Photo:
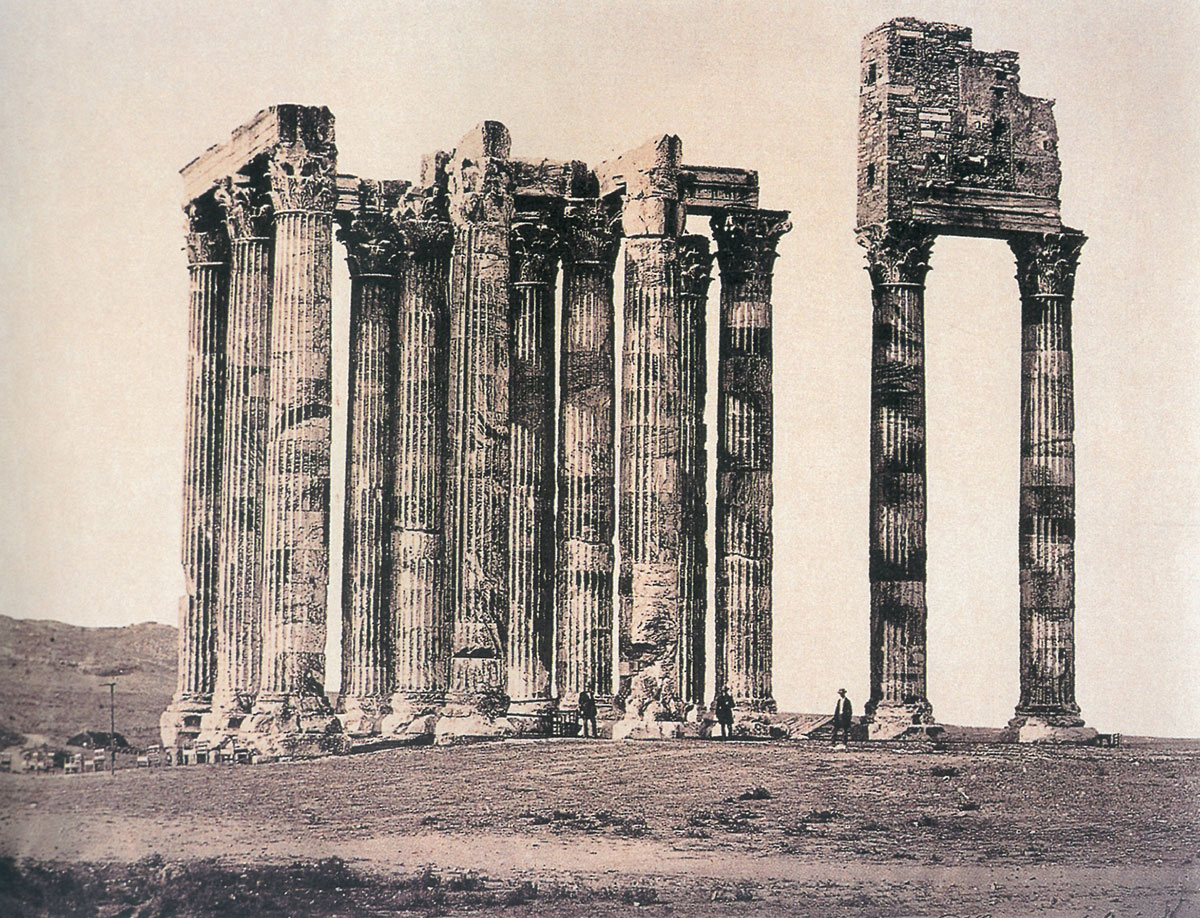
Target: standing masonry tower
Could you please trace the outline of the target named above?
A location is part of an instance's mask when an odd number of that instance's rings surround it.
[[[513,158],[507,127],[484,121],[449,151],[426,156],[416,182],[337,174],[332,115],[325,109],[280,104],[263,112],[183,169],[189,225],[190,336],[182,562],[188,587],[181,614],[179,691],[161,721],[165,744],[232,743],[288,756],[346,750],[354,738],[384,735],[415,742],[554,730],[554,708],[575,706],[584,689],[626,714],[617,736],[677,736],[686,713],[703,707],[707,673],[707,307],[714,255],[721,275],[716,442],[715,676],[753,716],[771,711],[772,417],[770,276],[787,213],[758,209],[758,174],[740,168],[685,166],[679,138],[665,135],[594,169],[579,161]],[[330,469],[332,390],[332,266],[335,227],[350,271],[346,467]],[[331,562],[342,569],[342,682],[336,712],[324,690],[327,592]],[[330,475],[345,482],[343,556],[329,557]],[[623,246],[625,287],[619,327],[613,273]],[[688,215],[711,220],[712,237],[685,232]]]
[[[973,50],[969,28],[897,18],[867,35],[862,46],[858,179],[858,239],[867,250],[873,305],[870,520],[871,696],[867,710],[873,736],[888,737],[921,730],[934,719],[926,691],[926,526],[924,286],[932,246],[939,233],[1007,240],[1016,258],[1022,313],[1020,535],[1020,699],[1010,727],[1019,740],[1082,740],[1095,733],[1083,727],[1075,697],[1074,646],[1074,587],[1075,491],[1071,311],[1076,266],[1085,235],[1062,224],[1059,209],[1060,170],[1052,102],[1021,94],[1016,53]]]

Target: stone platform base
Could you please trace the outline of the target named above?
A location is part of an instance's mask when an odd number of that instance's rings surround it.
[[[437,719],[433,729],[434,744],[440,746],[461,745],[505,739],[516,735],[517,731],[505,717],[486,714],[469,706],[450,704],[445,707]]]
[[[685,734],[684,724],[677,721],[663,721],[647,720],[636,718],[624,718],[613,723],[612,730],[612,740],[655,740],[678,739],[683,738]]]
[[[201,735],[207,725],[205,721],[211,717],[211,706],[188,702],[173,701],[160,717],[160,738],[164,748],[180,747],[194,743]]]
[[[905,722],[887,721],[877,721],[867,724],[867,739],[874,741],[900,740],[935,741],[939,739],[944,731],[944,727],[936,724],[914,724]]]
[[[1094,743],[1099,735],[1095,729],[1085,726],[1081,718],[1071,715],[1019,715],[1011,720],[1001,735],[1001,742],[1039,744],[1069,744],[1084,745]]]
[[[311,757],[350,752],[351,738],[343,730],[342,724],[323,697],[294,697],[278,701],[261,700],[256,704],[251,714],[244,719],[238,739],[265,756],[286,757]]]

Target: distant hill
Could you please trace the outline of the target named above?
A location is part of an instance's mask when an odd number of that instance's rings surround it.
[[[9,732],[44,736],[53,747],[63,745],[69,737],[87,730],[109,732],[109,690],[102,683],[116,681],[115,704],[116,728],[133,746],[143,746],[158,741],[158,718],[170,700],[175,688],[177,659],[177,629],[169,625],[148,623],[116,628],[84,628],[53,621],[23,620],[0,615],[0,734],[7,740]]]

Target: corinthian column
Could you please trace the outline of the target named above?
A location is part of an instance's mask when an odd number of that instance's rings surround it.
[[[173,742],[180,727],[199,727],[199,719],[189,720],[185,712],[205,711],[211,706],[216,662],[215,646],[218,581],[222,424],[225,383],[225,349],[227,300],[228,244],[219,209],[209,196],[190,203],[186,209],[189,225],[186,248],[189,270],[189,334],[186,433],[184,464],[182,562],[187,592],[181,601],[178,680],[174,702],[162,718],[164,741]]]
[[[778,239],[791,228],[786,212],[757,211],[716,215],[712,223],[721,275],[717,426],[716,588],[716,682],[728,686],[737,703],[755,711],[775,711],[772,689],[773,437],[772,329],[771,299],[773,267]]]
[[[679,244],[683,219],[677,193],[681,147],[678,139],[667,135],[624,157],[625,194],[621,219],[626,237],[621,394],[620,544],[620,627],[621,695],[625,704],[626,722],[613,736],[633,735],[639,718],[659,735],[669,730],[661,724],[681,719],[684,710],[678,666],[682,618],[680,594],[680,534],[682,522],[681,437],[682,391],[680,357],[681,290]]]
[[[449,679],[450,633],[444,592],[445,572],[443,533],[443,470],[446,428],[447,291],[453,235],[442,201],[419,207],[411,201],[398,222],[400,244],[397,262],[400,302],[396,318],[391,441],[395,467],[392,489],[390,614],[394,636],[393,728],[411,721],[415,715],[432,711],[444,701]]]
[[[345,244],[351,283],[348,410],[342,591],[342,684],[339,707],[347,716],[345,722],[350,732],[373,733],[388,710],[392,672],[392,636],[389,610],[387,498],[391,483],[390,412],[392,341],[397,296],[393,264],[397,241],[391,213],[398,196],[380,183],[361,181],[359,210],[341,220],[338,238]]]
[[[612,209],[600,201],[582,200],[567,204],[564,227],[559,426],[557,576],[557,679],[560,707],[576,707],[579,692],[591,684],[597,699],[610,703],[613,691],[612,654],[615,499],[613,270],[619,249],[620,229]]]
[[[550,670],[552,665],[554,612],[554,302],[559,250],[559,235],[543,213],[520,214],[513,223],[510,240],[512,280],[511,329],[511,362],[509,388],[512,451],[509,490],[509,584],[510,610],[507,665],[507,693],[510,698],[510,711],[534,712],[552,707]]]
[[[220,554],[220,621],[217,633],[217,670],[214,706],[235,717],[248,712],[259,684],[261,643],[262,556],[262,512],[265,444],[267,431],[271,276],[270,238],[272,211],[263,176],[251,182],[236,183],[228,179],[218,186],[216,196],[223,209],[232,249],[227,338],[227,378],[224,416],[222,531]]]
[[[510,356],[509,290],[510,276],[509,237],[513,205],[506,162],[511,142],[506,127],[488,121],[461,142],[448,168],[454,233],[449,310],[448,439],[445,527],[449,601],[454,612],[450,696],[465,709],[493,710],[504,703],[509,610],[508,562],[510,457],[509,386]]]
[[[935,234],[919,226],[894,223],[865,227],[858,240],[867,250],[868,267],[873,287],[873,330],[871,412],[870,552],[871,624],[871,696],[865,711],[874,718],[873,733],[879,736],[908,724],[932,722],[932,708],[926,697],[926,504],[924,330],[923,310],[924,282]]]
[[[1058,234],[1020,234],[1010,242],[1016,258],[1022,305],[1022,383],[1020,517],[1020,700],[1010,727],[1018,729],[1019,739],[1044,739],[1047,732],[1062,738],[1082,739],[1081,734],[1064,732],[1084,724],[1075,698],[1074,609],[1075,474],[1071,312],[1076,267],[1085,236],[1073,230]]]
[[[707,294],[711,279],[712,258],[708,238],[692,234],[680,240],[681,286],[680,356],[681,362],[681,466],[680,597],[682,612],[682,627],[678,650],[678,666],[681,699],[687,704],[702,705],[705,685],[705,629],[707,605],[707,473],[706,426],[704,420],[707,381],[706,322]]]
[[[283,144],[273,152],[269,167],[275,212],[271,334],[270,399],[264,508],[264,566],[263,674],[258,706],[265,713],[292,712],[298,700],[302,711],[327,711],[323,694],[328,566],[331,382],[331,268],[332,218],[335,201],[334,154],[331,139],[323,149],[311,149],[299,144]],[[293,729],[295,722],[288,722],[283,732]]]

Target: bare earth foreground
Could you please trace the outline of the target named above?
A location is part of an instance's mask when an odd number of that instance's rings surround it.
[[[944,748],[879,744],[838,752],[817,744],[682,741],[642,745],[577,740],[531,741],[463,747],[393,749],[343,758],[252,766],[199,766],[78,776],[0,775],[0,853],[15,860],[0,861],[0,911],[10,914],[190,915],[199,914],[375,915],[417,911],[436,914],[857,915],[1200,915],[1200,745],[1162,741],[1113,749],[954,745]]]

